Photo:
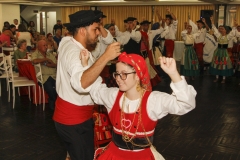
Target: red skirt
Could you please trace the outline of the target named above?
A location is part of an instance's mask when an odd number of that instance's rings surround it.
[[[198,59],[200,65],[203,66],[204,62],[203,64],[203,50],[204,44],[202,43],[194,43],[194,48],[196,52]]]
[[[150,149],[151,148],[147,148],[140,151],[124,150],[119,149],[113,142],[109,142],[111,143],[107,146],[105,151],[103,151],[103,148],[98,148],[95,152],[94,160],[155,160],[155,159]]]
[[[164,46],[166,49],[166,56],[169,57],[173,58],[174,45],[174,41],[169,39],[166,39],[164,45]]]

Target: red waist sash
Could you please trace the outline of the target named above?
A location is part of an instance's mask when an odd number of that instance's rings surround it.
[[[59,123],[67,125],[74,125],[79,124],[91,118],[92,118],[93,110],[94,105],[78,106],[74,104],[68,102],[58,97],[55,104],[55,109],[53,117],[53,120]]]

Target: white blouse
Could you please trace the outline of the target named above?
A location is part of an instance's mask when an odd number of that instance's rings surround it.
[[[192,34],[187,34],[187,30],[185,30],[181,32],[181,35],[183,39],[185,44],[194,44],[195,39],[201,34],[199,32]]]
[[[147,113],[152,120],[155,121],[167,115],[168,113],[173,114],[182,115],[190,111],[195,108],[195,103],[196,92],[192,85],[188,85],[184,77],[183,76],[181,81],[176,83],[171,83],[170,86],[173,91],[171,95],[163,92],[157,91],[152,91],[147,101]],[[92,98],[96,104],[104,105],[107,109],[109,113],[110,112],[115,102],[119,89],[115,87],[107,88],[105,84],[102,84],[102,79],[99,77],[91,87],[90,94]],[[124,112],[131,113],[136,111],[139,104],[139,99],[131,100],[126,97],[125,101]],[[122,107],[123,99],[123,95],[120,99],[119,105]]]

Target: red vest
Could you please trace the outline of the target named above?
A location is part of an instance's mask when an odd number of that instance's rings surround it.
[[[135,137],[142,137],[151,136],[154,134],[154,130],[157,124],[157,121],[154,121],[150,119],[147,113],[146,106],[147,108],[147,101],[149,96],[151,92],[146,91],[142,98],[141,115],[142,119],[138,126],[138,130],[137,127],[138,122],[138,118],[140,114],[138,111],[133,113],[124,113],[125,119],[123,119],[121,117],[121,108],[119,104],[121,96],[123,95],[123,92],[119,91],[113,107],[109,114],[109,117],[111,122],[113,126],[113,129],[115,133],[120,134],[122,133],[122,130],[121,123],[125,124],[126,129],[123,130],[127,131],[126,130],[130,132],[131,134],[135,134],[137,128],[137,130],[137,133]],[[144,127],[144,129],[143,130],[142,123]],[[135,117],[134,119],[134,115],[135,113]],[[121,120],[121,118],[122,119],[122,123]],[[145,133],[146,130],[146,135]],[[145,128],[145,132],[144,130]]]

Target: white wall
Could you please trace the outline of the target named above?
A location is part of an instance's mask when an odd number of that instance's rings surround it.
[[[20,5],[4,4],[0,4],[0,28],[2,31],[3,24],[6,20],[7,21],[11,24],[13,24],[13,20],[15,19],[19,19],[18,20],[20,24]]]
[[[50,12],[56,12],[56,18],[57,20],[61,20],[62,16],[61,11],[61,7],[43,7],[42,6],[41,11]],[[56,22],[55,23],[56,25]]]

